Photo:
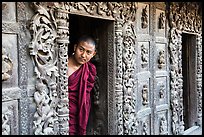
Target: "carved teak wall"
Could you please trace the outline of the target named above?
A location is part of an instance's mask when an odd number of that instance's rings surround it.
[[[9,4],[3,2],[2,6],[2,69],[2,134],[19,134],[54,135],[58,134],[65,135],[69,133],[68,86],[67,72],[69,39],[71,35],[69,25],[70,15],[77,15],[112,21],[113,25],[113,35],[109,32],[112,37],[108,38],[107,49],[102,49],[108,52],[107,58],[103,58],[107,63],[107,85],[102,85],[108,87],[106,92],[107,98],[107,108],[99,111],[106,111],[108,115],[107,120],[103,120],[100,116],[93,117],[103,122],[96,124],[93,134],[142,135],[151,134],[182,134],[184,131],[183,98],[183,90],[182,61],[181,55],[182,47],[182,32],[196,35],[196,61],[197,107],[197,125],[202,127],[202,25],[201,5],[197,3],[187,3],[133,2],[42,2],[24,3],[18,2]],[[94,101],[99,102],[100,86],[97,82],[94,89]],[[5,16],[9,7],[15,11],[16,7],[17,14],[11,14],[11,19]],[[12,45],[15,49],[15,53],[12,55]],[[107,131],[102,130],[104,126],[107,127]],[[5,38],[11,36],[11,40]],[[100,106],[97,102],[95,107]]]

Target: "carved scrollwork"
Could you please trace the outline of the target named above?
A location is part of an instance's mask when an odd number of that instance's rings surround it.
[[[55,40],[57,35],[56,30],[56,25],[54,16],[52,10],[48,11],[37,3],[33,3],[32,7],[33,6],[37,13],[32,17],[30,24],[30,28],[32,39],[29,46],[30,52],[34,65],[34,69],[36,76],[37,81],[36,82],[36,90],[34,94],[34,100],[36,104],[37,110],[34,114],[34,122],[33,120],[34,126],[34,134],[41,135],[57,134],[54,128],[57,124],[57,114],[56,110],[57,98],[56,88],[57,89],[56,79],[58,75],[57,59],[58,55],[57,54],[57,48]]]
[[[202,20],[200,15],[198,15],[199,13],[199,7],[198,3],[194,2],[186,2],[176,3],[172,2],[170,6],[170,16],[169,14],[170,20],[170,26],[171,28],[176,27],[180,30],[184,30],[190,32],[196,32],[200,33],[202,29]]]
[[[2,81],[6,81],[7,80],[11,77],[13,66],[12,60],[11,59],[9,55],[8,54],[7,52],[6,54],[6,50],[3,46],[2,51]]]
[[[135,14],[137,9],[137,5],[136,2],[50,2],[46,5],[53,5],[55,9],[59,9],[74,13],[81,13],[90,15],[94,16],[95,15],[103,17],[105,17],[117,19],[130,20],[134,21],[135,19]]]
[[[125,130],[124,129],[124,134],[131,134],[136,132],[136,127],[131,127],[137,125],[133,124],[135,121],[135,109],[136,107],[134,103],[136,98],[134,92],[134,84],[135,86],[134,79],[134,73],[135,67],[134,65],[136,53],[135,52],[135,47],[134,49],[136,42],[135,43],[136,37],[136,35],[135,35],[133,22],[127,22],[124,24],[123,39],[123,56],[122,54],[123,68],[124,72],[123,73],[123,81],[124,99],[124,107],[123,114]]]

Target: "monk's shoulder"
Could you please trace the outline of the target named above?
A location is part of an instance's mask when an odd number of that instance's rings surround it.
[[[89,71],[95,75],[96,75],[96,68],[94,64],[90,62],[87,62],[89,69]]]

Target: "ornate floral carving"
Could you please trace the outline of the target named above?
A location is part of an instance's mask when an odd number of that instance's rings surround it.
[[[2,81],[6,81],[7,80],[11,77],[13,65],[12,61],[10,57],[6,52],[6,50],[3,46],[2,51]]]
[[[135,134],[136,127],[132,127],[135,122],[135,109],[136,107],[134,103],[136,98],[134,92],[134,84],[135,86],[134,79],[134,73],[135,67],[134,65],[136,53],[135,53],[136,35],[135,35],[133,22],[127,22],[124,24],[123,39],[123,52],[122,56],[123,66],[123,82],[124,100],[123,116],[124,122],[124,134],[132,134],[133,131]]]
[[[55,130],[57,123],[57,114],[56,110],[57,98],[56,90],[57,88],[56,79],[58,75],[58,68],[56,63],[57,61],[57,48],[55,40],[57,35],[56,31],[56,27],[54,15],[52,10],[48,11],[40,5],[34,2],[32,6],[33,6],[37,13],[32,17],[30,24],[30,28],[32,39],[29,46],[30,54],[34,64],[34,69],[36,76],[37,81],[36,82],[36,90],[34,94],[34,100],[36,103],[37,110],[34,115],[34,134],[40,135],[57,134]]]
[[[202,20],[200,15],[198,15],[199,13],[199,6],[197,2],[182,2],[180,3],[172,2],[170,6],[170,12],[169,16],[170,22],[169,21],[170,25],[171,28],[175,27],[179,30],[184,30],[190,32],[196,32],[200,33],[202,29]]]

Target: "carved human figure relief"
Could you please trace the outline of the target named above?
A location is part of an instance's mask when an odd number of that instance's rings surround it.
[[[147,105],[148,103],[148,90],[147,85],[143,85],[142,94],[142,99],[143,99],[142,103],[143,105]]]
[[[142,130],[142,135],[148,135],[148,125],[146,121],[144,123],[143,121]]]
[[[2,51],[2,81],[4,81],[8,80],[11,76],[13,65],[12,61],[8,54],[7,55],[6,50],[3,46]]]
[[[160,85],[159,92],[159,97],[160,99],[164,98],[165,87],[162,83],[162,85]]]
[[[164,68],[165,62],[165,51],[164,50],[160,50],[159,52],[158,59],[158,68],[161,69],[162,69],[163,66]]]
[[[11,134],[10,119],[9,118],[11,114],[12,116],[12,113],[10,109],[9,110],[8,106],[4,107],[2,107],[2,135],[10,135]]]
[[[165,117],[166,116],[162,116],[160,120],[159,133],[161,135],[167,135],[168,134],[167,127],[167,121]]]
[[[142,8],[142,15],[141,19],[142,23],[141,24],[143,29],[148,27],[148,19],[147,8],[147,4],[143,10]]]
[[[164,29],[165,25],[165,15],[163,11],[161,14],[160,12],[159,21],[159,29]]]
[[[141,64],[143,68],[148,64],[148,50],[142,43],[141,48],[141,57],[142,63]]]

